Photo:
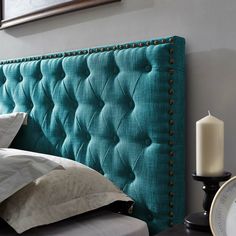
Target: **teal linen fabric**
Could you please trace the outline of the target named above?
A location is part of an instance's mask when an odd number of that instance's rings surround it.
[[[151,233],[156,233],[172,225],[183,221],[185,200],[184,186],[184,60],[184,38],[176,37],[138,42],[112,46],[82,50],[43,56],[4,61],[0,62],[0,114],[20,111],[29,113],[28,125],[23,127],[14,142],[12,147],[63,156],[85,164],[97,170],[111,180],[126,193],[135,200],[133,215],[147,222]]]

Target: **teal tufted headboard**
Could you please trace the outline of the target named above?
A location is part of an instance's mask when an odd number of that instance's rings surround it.
[[[29,114],[28,125],[23,127],[12,145],[17,148],[63,156],[83,163],[99,171],[112,181],[135,200],[133,215],[146,221],[152,234],[183,221],[185,203],[184,194],[184,61],[184,39],[176,36],[167,38],[69,52],[4,61],[0,61],[0,113],[9,113],[13,111],[23,111]]]

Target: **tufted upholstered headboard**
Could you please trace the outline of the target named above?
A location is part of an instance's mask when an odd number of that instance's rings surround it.
[[[28,125],[23,127],[12,145],[17,148],[63,156],[83,163],[97,170],[111,180],[135,200],[133,215],[146,221],[152,234],[183,220],[184,212],[184,49],[184,39],[176,36],[167,38],[69,52],[4,61],[0,62],[0,113],[9,113],[15,111],[23,111],[29,114]]]

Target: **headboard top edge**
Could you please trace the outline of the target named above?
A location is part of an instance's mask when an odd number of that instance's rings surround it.
[[[19,63],[33,61],[49,59],[64,58],[62,57],[74,56],[83,55],[102,52],[120,50],[132,48],[145,47],[153,45],[174,44],[177,42],[182,44],[185,45],[185,40],[183,37],[177,36],[168,36],[170,37],[165,37],[147,40],[134,41],[132,42],[119,44],[111,45],[100,47],[94,47],[75,50],[63,52],[54,53],[50,54],[40,55],[25,57],[13,59],[0,60],[0,65]]]

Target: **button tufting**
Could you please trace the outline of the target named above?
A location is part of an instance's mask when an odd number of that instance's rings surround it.
[[[135,108],[134,107],[134,102],[132,101],[131,100],[128,104],[131,109]]]
[[[19,78],[20,83],[23,79],[23,77],[21,75]]]
[[[145,144],[148,146],[151,145],[152,141],[150,138],[148,138],[145,140]]]
[[[116,143],[120,142],[119,141],[119,137],[115,135],[113,137],[113,141]]]
[[[150,67],[152,66],[148,65],[145,67],[145,71],[148,72],[150,72],[152,68]]]
[[[38,80],[40,80],[44,77],[43,76],[40,72],[38,75]]]
[[[132,171],[129,175],[129,178],[133,180],[134,178],[135,180],[135,176],[133,172]]]
[[[6,78],[5,77],[1,77],[2,83],[3,85],[6,81]]]
[[[99,102],[99,106],[101,109],[104,105],[104,103],[101,99]]]
[[[63,71],[61,74],[61,79],[64,79],[66,75]]]
[[[119,72],[119,68],[115,67],[113,71],[115,73],[113,74],[118,74]]]
[[[86,136],[87,140],[90,140],[91,138],[91,136],[88,132]]]
[[[29,104],[30,109],[31,108],[32,109],[34,105],[33,104],[31,101]]]

